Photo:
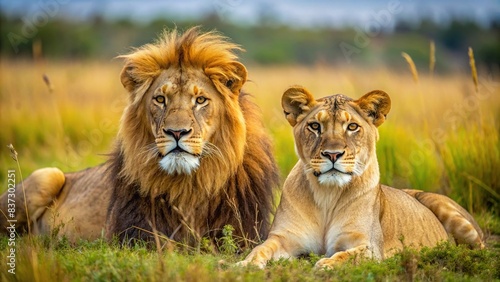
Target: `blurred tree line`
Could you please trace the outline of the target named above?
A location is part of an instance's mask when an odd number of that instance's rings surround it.
[[[392,31],[380,30],[365,31],[356,27],[341,29],[323,26],[303,28],[291,27],[263,18],[258,25],[243,25],[222,20],[215,14],[210,14],[199,20],[176,20],[160,18],[144,23],[135,22],[128,19],[106,19],[99,15],[85,21],[58,17],[43,21],[34,22],[15,16],[8,16],[2,13],[0,17],[0,55],[5,58],[29,58],[34,55],[57,59],[109,59],[129,51],[131,46],[139,46],[152,41],[164,27],[172,28],[176,26],[182,30],[195,25],[202,25],[205,30],[216,29],[248,50],[240,56],[245,63],[270,64],[330,64],[357,63],[367,65],[383,64],[391,66],[401,65],[401,52],[406,52],[410,54],[418,67],[427,67],[429,60],[429,43],[434,40],[436,48],[436,68],[445,71],[450,68],[467,64],[467,49],[470,45],[474,50],[477,63],[496,70],[500,64],[500,20],[494,20],[485,28],[472,21],[456,19],[445,25],[441,25],[429,20],[422,20],[418,25],[399,20]]]

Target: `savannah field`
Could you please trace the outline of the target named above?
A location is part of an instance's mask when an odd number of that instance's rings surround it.
[[[173,281],[177,280],[198,281],[210,280],[225,281],[317,281],[358,280],[375,281],[424,280],[470,281],[500,279],[500,117],[500,76],[479,68],[476,85],[468,68],[445,73],[432,73],[427,69],[417,69],[418,74],[408,69],[405,61],[401,56],[401,67],[397,69],[379,67],[365,68],[349,65],[327,66],[248,66],[249,80],[243,88],[252,94],[262,110],[264,125],[274,140],[275,152],[283,180],[297,160],[290,127],[283,116],[280,104],[281,94],[289,85],[302,84],[317,97],[340,93],[356,98],[374,89],[385,90],[392,98],[392,108],[387,121],[381,126],[377,152],[380,166],[382,183],[401,188],[414,188],[446,194],[458,202],[476,217],[486,236],[487,249],[474,251],[446,244],[419,252],[409,249],[382,263],[367,261],[357,265],[347,264],[330,271],[318,271],[311,268],[320,257],[313,255],[293,261],[273,261],[266,270],[233,268],[232,264],[242,259],[249,249],[234,255],[234,239],[229,232],[221,243],[220,251],[162,249],[149,251],[145,246],[123,247],[102,240],[72,244],[63,239],[48,236],[40,238],[26,236],[16,239],[16,276],[8,273],[7,257],[10,248],[8,238],[0,237],[0,281]],[[3,58],[0,63],[0,191],[7,190],[7,170],[16,170],[16,182],[38,168],[55,165],[66,172],[78,170],[104,162],[113,144],[127,95],[119,80],[120,60],[100,61],[16,61]],[[11,157],[8,144],[13,144],[18,154],[18,164]]]

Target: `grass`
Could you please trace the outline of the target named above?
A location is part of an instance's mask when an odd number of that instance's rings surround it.
[[[18,240],[16,277],[7,273],[7,265],[0,264],[1,281],[167,281],[319,281],[358,280],[377,281],[386,280],[391,281],[412,280],[423,281],[430,280],[471,281],[500,279],[500,252],[498,248],[490,250],[470,250],[462,246],[454,246],[450,244],[443,244],[431,249],[424,249],[419,252],[411,249],[407,249],[393,257],[381,262],[367,260],[355,265],[349,263],[330,270],[317,270],[313,267],[319,256],[311,255],[300,259],[271,261],[265,271],[252,268],[238,268],[233,265],[245,255],[229,255],[206,253],[167,252],[162,254],[148,249],[144,246],[119,247],[117,243],[109,243],[99,240],[92,242],[80,242],[72,246],[66,240],[57,240],[46,237],[37,237],[28,242],[28,238],[24,237]],[[0,253],[6,254],[7,240],[3,237],[0,241]]]
[[[49,281],[74,280],[81,281],[188,280],[192,281],[205,280],[335,281],[340,280],[455,280],[460,281],[500,279],[499,268],[500,247],[497,237],[500,232],[500,181],[498,172],[500,167],[500,103],[498,73],[491,78],[478,69],[474,81],[466,68],[443,76],[434,68],[431,73],[419,72],[417,82],[413,79],[417,72],[383,69],[369,69],[351,66],[318,66],[312,67],[270,67],[248,66],[250,80],[244,87],[261,107],[266,127],[274,140],[276,156],[283,180],[296,162],[291,128],[283,117],[280,105],[282,91],[294,84],[302,84],[318,97],[340,93],[356,98],[374,89],[385,90],[392,98],[392,109],[385,124],[380,127],[380,139],[377,150],[383,183],[400,188],[415,188],[447,194],[474,213],[480,225],[489,237],[489,248],[480,252],[447,245],[419,252],[408,250],[382,263],[364,262],[359,266],[346,265],[332,271],[317,271],[312,268],[318,257],[312,256],[297,260],[273,262],[265,271],[233,268],[232,264],[243,258],[244,254],[234,255],[229,234],[223,253],[170,251],[159,253],[142,247],[124,248],[101,241],[70,244],[64,240],[25,237],[17,239],[17,277],[7,275],[5,262],[0,263],[1,281]],[[23,175],[27,176],[38,167],[56,166],[65,171],[75,171],[103,162],[112,145],[127,96],[119,81],[121,62],[48,62],[36,63],[1,59],[0,64],[1,81],[0,86],[0,174],[1,192],[7,188],[7,169],[16,169],[17,165],[10,157],[7,145],[12,143],[17,150]],[[9,251],[6,238],[0,238],[0,257],[6,257]],[[403,57],[400,65],[406,66]]]

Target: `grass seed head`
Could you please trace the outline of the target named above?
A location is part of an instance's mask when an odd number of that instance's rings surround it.
[[[430,74],[433,75],[434,73],[435,65],[436,61],[435,52],[435,43],[434,41],[430,41],[430,57],[429,66]]]
[[[470,46],[468,50],[469,61],[471,69],[471,72],[475,88],[476,94],[478,91],[478,77],[477,72],[474,55],[473,50]]]
[[[10,151],[10,155],[13,160],[17,162],[18,160],[18,154],[13,145],[11,144],[10,144],[6,147],[8,147]]]
[[[407,53],[403,52],[402,51],[402,55],[404,59],[405,59],[409,66],[411,72],[413,76],[413,80],[417,83],[419,82],[418,73],[415,65],[411,57]]]

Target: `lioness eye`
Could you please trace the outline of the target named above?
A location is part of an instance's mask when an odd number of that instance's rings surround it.
[[[157,96],[153,99],[155,99],[155,101],[161,104],[163,104],[165,101],[165,97],[161,96]]]
[[[321,126],[320,125],[320,124],[316,122],[313,122],[309,124],[309,128],[313,130],[314,131],[319,131]]]
[[[354,131],[357,129],[358,129],[359,125],[355,123],[350,123],[352,124],[349,124],[347,128],[349,129],[347,130]]]
[[[196,98],[196,103],[199,104],[204,104],[202,103],[206,102],[207,98],[203,97],[204,96],[200,96]]]

